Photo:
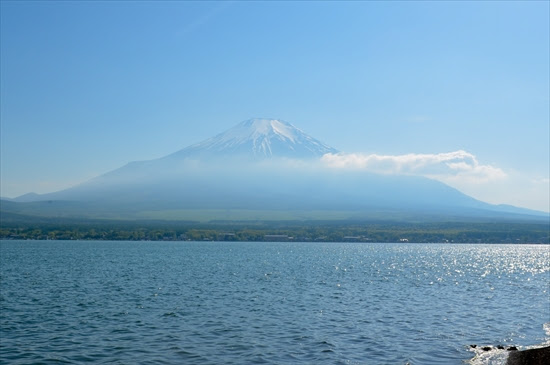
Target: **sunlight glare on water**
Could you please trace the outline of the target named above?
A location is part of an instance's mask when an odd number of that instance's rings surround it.
[[[251,363],[392,364],[461,364],[475,355],[469,351],[469,344],[530,346],[547,342],[549,337],[542,326],[550,321],[549,294],[550,264],[548,246],[329,243],[149,242],[2,241],[0,260],[0,321],[2,333],[0,359],[10,363],[63,362],[229,364]]]

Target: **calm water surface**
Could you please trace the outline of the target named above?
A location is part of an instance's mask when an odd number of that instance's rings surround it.
[[[497,344],[527,346],[549,341],[542,325],[550,326],[550,246],[327,243],[108,242],[85,241],[1,241],[0,246],[0,363],[14,364],[58,363],[183,364],[461,364],[475,355],[467,349],[469,344]]]

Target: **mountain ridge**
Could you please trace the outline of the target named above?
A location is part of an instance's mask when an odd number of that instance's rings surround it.
[[[81,215],[92,207],[106,213],[119,211],[133,214],[140,210],[207,209],[291,210],[373,212],[383,210],[398,212],[434,212],[443,216],[474,216],[515,215],[541,215],[537,212],[506,206],[500,207],[474,199],[441,182],[418,176],[387,176],[358,171],[338,171],[322,165],[319,158],[328,153],[339,153],[335,149],[308,135],[291,124],[277,119],[256,118],[244,121],[222,133],[158,159],[132,162],[71,188],[47,194],[26,194],[14,200],[18,202],[61,201],[82,202]],[[71,205],[71,212],[78,212],[78,208]]]

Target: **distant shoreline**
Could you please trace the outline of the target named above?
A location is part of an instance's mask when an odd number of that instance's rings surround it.
[[[230,221],[205,223],[186,221],[132,221],[116,220],[47,218],[27,217],[5,214],[0,214],[0,239],[77,240],[140,241],[238,241],[261,242],[285,241],[292,242],[325,242],[434,243],[526,244],[550,244],[550,232],[546,223],[479,222],[475,223],[459,222],[431,222],[417,223],[369,221]]]
[[[495,242],[414,242],[392,241],[372,241],[350,240],[275,240],[271,239],[249,240],[227,240],[205,239],[201,240],[189,239],[182,240],[182,239],[120,239],[99,238],[95,239],[85,238],[26,238],[0,237],[0,241],[41,241],[46,242],[50,241],[97,242],[150,242],[154,243],[167,242],[179,242],[181,243],[192,242],[215,243],[213,242],[240,243],[246,242],[255,243],[283,243],[287,242],[298,243],[354,243],[377,244],[404,244],[417,245],[421,244],[436,245],[504,245],[527,246],[549,246],[550,243],[528,242],[523,243]]]

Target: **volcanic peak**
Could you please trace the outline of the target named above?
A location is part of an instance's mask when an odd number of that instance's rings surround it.
[[[244,121],[226,131],[204,141],[186,148],[177,152],[173,156],[187,157],[194,156],[248,156],[256,159],[278,157],[303,158],[320,157],[327,153],[337,153],[335,149],[324,144],[287,122],[275,119],[257,118]]]

